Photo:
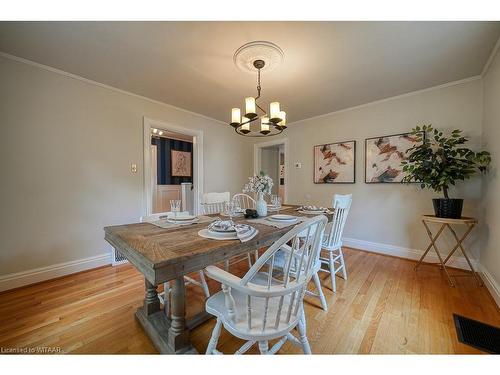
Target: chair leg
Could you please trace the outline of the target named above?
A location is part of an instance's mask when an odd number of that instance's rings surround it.
[[[304,354],[312,354],[311,348],[306,335],[306,321],[304,312],[302,309],[302,315],[297,326],[299,334],[299,340],[301,343]]]
[[[330,250],[329,255],[329,261],[330,273],[332,288],[332,290],[335,294],[336,292],[336,281],[335,279],[336,275],[336,271],[334,262],[333,258],[333,254]]]
[[[268,342],[269,341],[259,341],[258,344],[259,349],[261,354],[268,354],[269,347]]]
[[[224,263],[224,267],[226,272],[229,272],[229,260],[225,260]]]
[[[340,255],[340,259],[341,263],[343,276],[344,280],[347,280],[347,275],[345,263],[342,250],[340,247],[339,251]]]
[[[318,291],[318,295],[320,299],[322,307],[324,311],[328,311],[328,307],[322,288],[319,277],[317,272],[313,274],[313,280]]]
[[[215,326],[212,332],[212,334],[209,342],[207,347],[206,354],[209,355],[213,354],[213,353],[216,348],[220,334],[221,331],[222,321],[218,318]]]
[[[206,298],[208,298],[210,297],[210,293],[206,280],[205,276],[202,270],[199,271],[199,275],[201,282],[202,288]]]
[[[249,253],[247,253],[247,259],[249,268],[253,267],[252,266],[251,254]]]

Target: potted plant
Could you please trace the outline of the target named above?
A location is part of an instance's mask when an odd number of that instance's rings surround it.
[[[449,188],[457,182],[471,178],[478,171],[485,172],[491,160],[489,152],[485,151],[475,152],[463,146],[469,139],[463,136],[461,130],[457,129],[453,130],[449,136],[444,135],[442,131],[435,129],[429,124],[422,127],[418,126],[412,130],[412,134],[418,137],[419,143],[407,150],[408,158],[402,162],[404,172],[407,172],[402,182],[418,182],[422,189],[427,188],[443,194],[443,198],[432,199],[436,217],[445,218],[461,218],[463,199],[453,199],[449,197]]]
[[[264,194],[270,195],[272,191],[273,184],[273,180],[261,170],[260,174],[249,178],[249,182],[244,186],[243,191],[245,193],[252,192],[257,194],[258,198],[256,204],[256,209],[259,216],[267,216],[267,204],[264,198]]]

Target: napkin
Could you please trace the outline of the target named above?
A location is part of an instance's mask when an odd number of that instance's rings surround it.
[[[229,231],[231,229],[235,229],[238,239],[242,242],[246,242],[250,240],[257,235],[258,231],[257,229],[249,225],[245,224],[239,224],[235,223],[231,220],[216,220],[209,225],[208,228],[210,230],[218,229],[219,230]]]
[[[310,211],[320,211],[327,212],[328,210],[328,208],[317,206],[302,206],[297,209],[297,210]]]

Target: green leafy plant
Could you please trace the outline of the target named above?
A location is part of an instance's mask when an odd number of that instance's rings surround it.
[[[445,199],[449,199],[448,192],[451,185],[455,185],[457,181],[469,179],[478,171],[485,172],[491,160],[490,152],[485,151],[475,152],[463,146],[469,139],[463,136],[460,129],[453,130],[449,136],[445,136],[442,131],[435,129],[429,124],[422,127],[418,126],[412,129],[412,134],[418,137],[418,143],[405,152],[409,154],[407,160],[402,161],[403,169],[406,174],[402,182],[418,182],[422,189],[427,188],[443,193]]]

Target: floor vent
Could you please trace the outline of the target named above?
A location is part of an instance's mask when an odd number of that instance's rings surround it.
[[[456,329],[459,342],[463,343],[489,353],[500,354],[500,328],[485,324],[481,322],[474,320],[455,314],[453,314]]]
[[[113,248],[112,251],[112,265],[114,266],[122,264],[128,262],[128,261],[120,252]]]

